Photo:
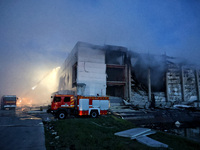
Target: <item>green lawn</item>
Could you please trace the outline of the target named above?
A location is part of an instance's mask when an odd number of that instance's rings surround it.
[[[45,127],[46,145],[47,150],[52,150],[57,149],[55,150],[78,149],[95,149],[124,150],[132,149],[141,150],[150,150],[155,148],[148,147],[135,141],[128,138],[119,137],[114,135],[114,133],[135,127],[133,124],[125,120],[116,117],[112,115],[108,115],[106,116],[102,116],[98,118],[78,118],[61,120],[48,122],[44,122]],[[160,132],[151,136],[151,137],[167,144],[174,149],[200,149],[200,144],[186,140],[186,139],[175,136],[169,135]],[[57,132],[57,135],[52,135],[53,132]],[[54,138],[59,135],[59,139]]]

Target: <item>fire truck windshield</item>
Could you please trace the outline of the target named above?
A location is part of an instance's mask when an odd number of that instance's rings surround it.
[[[54,97],[54,102],[61,102],[61,97]]]
[[[4,97],[3,100],[6,101],[14,101],[12,100],[16,101],[16,97]]]

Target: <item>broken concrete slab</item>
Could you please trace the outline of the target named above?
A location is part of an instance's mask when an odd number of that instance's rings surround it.
[[[150,138],[146,136],[138,136],[140,137],[136,137],[136,140],[141,143],[151,147],[159,147],[168,148],[168,145],[155,140]]]
[[[125,137],[133,138],[139,136],[148,132],[152,130],[151,129],[145,128],[135,128],[131,129],[119,132],[115,133],[115,135]]]
[[[149,131],[139,135],[140,136],[132,136],[131,139],[136,139],[138,137],[145,136],[149,135],[154,134],[157,132],[155,131],[151,131],[153,130]]]
[[[169,146],[165,144],[155,140],[148,137],[146,136],[149,135],[154,134],[157,132],[147,128],[134,128],[132,129],[131,129],[115,133],[115,135],[119,136],[126,137],[133,139],[135,139],[139,142],[148,146],[153,147],[161,147],[166,148]]]

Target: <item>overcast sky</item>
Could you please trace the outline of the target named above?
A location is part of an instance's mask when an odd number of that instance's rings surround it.
[[[198,63],[200,55],[200,0],[0,0],[0,66],[0,94],[19,94],[23,93],[22,91],[27,90],[36,84],[47,72],[63,63],[68,54],[73,48],[77,41],[82,41],[94,44],[101,45],[107,44],[112,45],[125,46],[130,50],[145,53],[160,54],[166,54],[172,56],[184,57]]]

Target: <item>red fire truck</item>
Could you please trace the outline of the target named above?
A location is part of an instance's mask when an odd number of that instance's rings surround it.
[[[49,111],[54,114],[54,115],[60,119],[63,119],[67,117],[65,116],[76,115],[82,116],[85,115],[89,115],[94,118],[98,117],[98,115],[106,115],[110,104],[109,97],[99,96],[79,96],[60,94],[55,94],[52,98],[51,107]]]

